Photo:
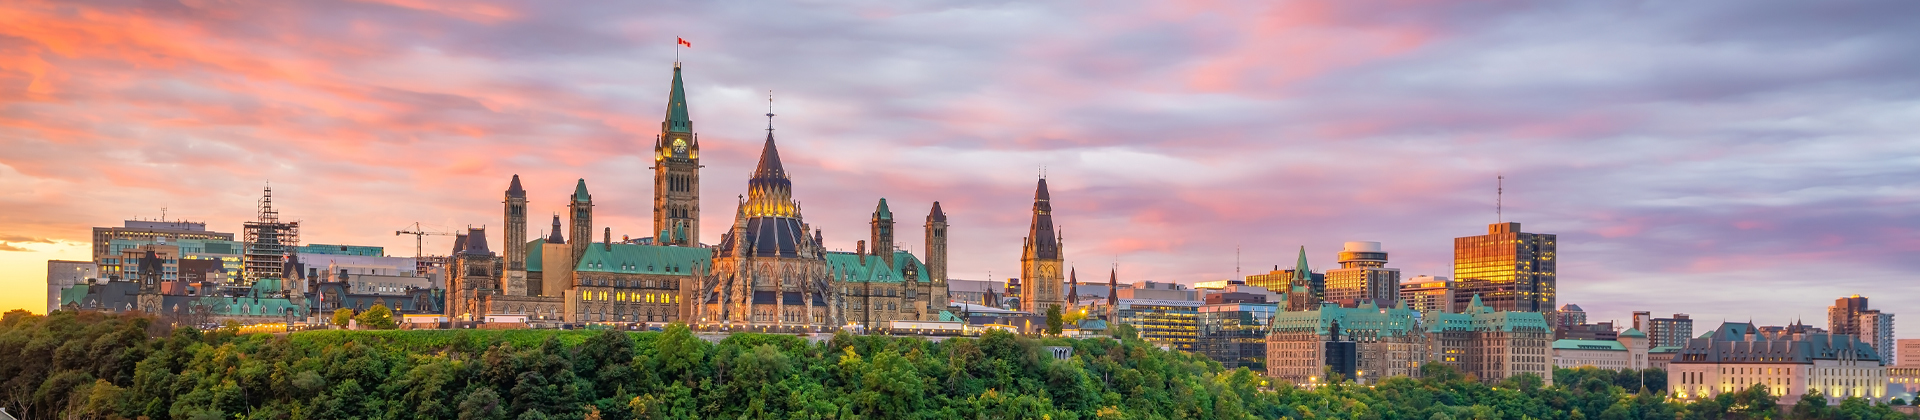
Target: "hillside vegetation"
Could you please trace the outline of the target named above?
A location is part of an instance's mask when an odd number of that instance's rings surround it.
[[[1562,372],[1576,384],[1540,387],[1538,378],[1518,378],[1494,388],[1443,367],[1428,367],[1426,379],[1391,378],[1375,387],[1340,385],[1306,390],[1283,386],[1268,391],[1261,376],[1245,370],[1229,371],[1198,355],[1160,350],[1138,340],[1034,339],[999,333],[935,343],[920,339],[838,335],[818,345],[788,335],[736,334],[714,345],[679,327],[648,333],[569,331],[318,331],[279,336],[185,329],[158,332],[144,316],[60,311],[45,317],[14,310],[0,321],[0,404],[21,418],[276,419],[886,419],[1244,419],[1248,418],[1511,419],[1761,418],[1782,412],[1760,393],[1690,404],[1672,403],[1652,392],[1628,393],[1620,376],[1591,370]],[[1891,409],[1853,400],[1835,407],[1793,407],[1792,413],[1810,418],[1904,419]],[[1072,346],[1074,358],[1055,361],[1043,346]]]

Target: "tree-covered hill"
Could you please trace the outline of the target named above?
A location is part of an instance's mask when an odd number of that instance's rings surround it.
[[[144,316],[60,311],[46,317],[15,310],[0,321],[0,405],[22,418],[277,419],[667,419],[853,419],[857,418],[1048,419],[1243,419],[1247,418],[1492,419],[1760,418],[1776,410],[1750,395],[1688,405],[1668,402],[1652,392],[1626,393],[1618,376],[1588,371],[1562,372],[1577,384],[1540,388],[1536,377],[1487,387],[1446,368],[1429,368],[1426,380],[1391,379],[1373,387],[1346,385],[1304,390],[1283,386],[1268,391],[1261,376],[1245,370],[1228,371],[1199,355],[1159,350],[1139,340],[1032,339],[1001,333],[934,343],[922,339],[840,335],[817,345],[795,336],[736,334],[714,345],[677,326],[665,332],[513,331],[322,331],[275,335],[177,329],[161,332]],[[1818,418],[1895,419],[1897,412],[1856,401],[1803,413]],[[1074,358],[1056,361],[1043,346],[1072,346]]]

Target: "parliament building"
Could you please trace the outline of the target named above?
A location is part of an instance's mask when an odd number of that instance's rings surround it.
[[[779,331],[815,330],[856,324],[873,328],[895,320],[938,321],[947,307],[947,218],[936,201],[925,218],[925,259],[895,247],[895,217],[883,197],[870,216],[869,239],[856,242],[855,252],[829,251],[820,231],[806,222],[791,179],[781,164],[771,124],[758,162],[743,197],[736,201],[733,223],[716,245],[699,244],[700,144],[688,112],[680,65],[675,63],[665,119],[653,145],[654,198],[651,237],[615,242],[611,227],[595,232],[593,198],[584,179],[578,181],[567,203],[566,228],[556,214],[549,235],[528,240],[527,196],[516,174],[504,194],[504,245],[497,253],[487,245],[485,228],[473,228],[456,239],[448,270],[447,315],[464,322],[490,315],[525,315],[532,322],[683,322],[699,325],[723,325]]]

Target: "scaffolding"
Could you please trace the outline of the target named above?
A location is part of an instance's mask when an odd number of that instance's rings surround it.
[[[263,190],[263,195],[258,204],[257,221],[244,223],[243,285],[250,285],[262,279],[280,279],[285,275],[284,270],[290,254],[299,244],[299,222],[281,222],[276,211],[272,206],[270,185]]]

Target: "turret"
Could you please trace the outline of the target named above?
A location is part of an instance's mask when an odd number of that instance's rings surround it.
[[[871,219],[871,240],[873,244],[872,255],[880,259],[890,268],[894,267],[893,254],[894,250],[893,217],[884,198],[881,198]]]

